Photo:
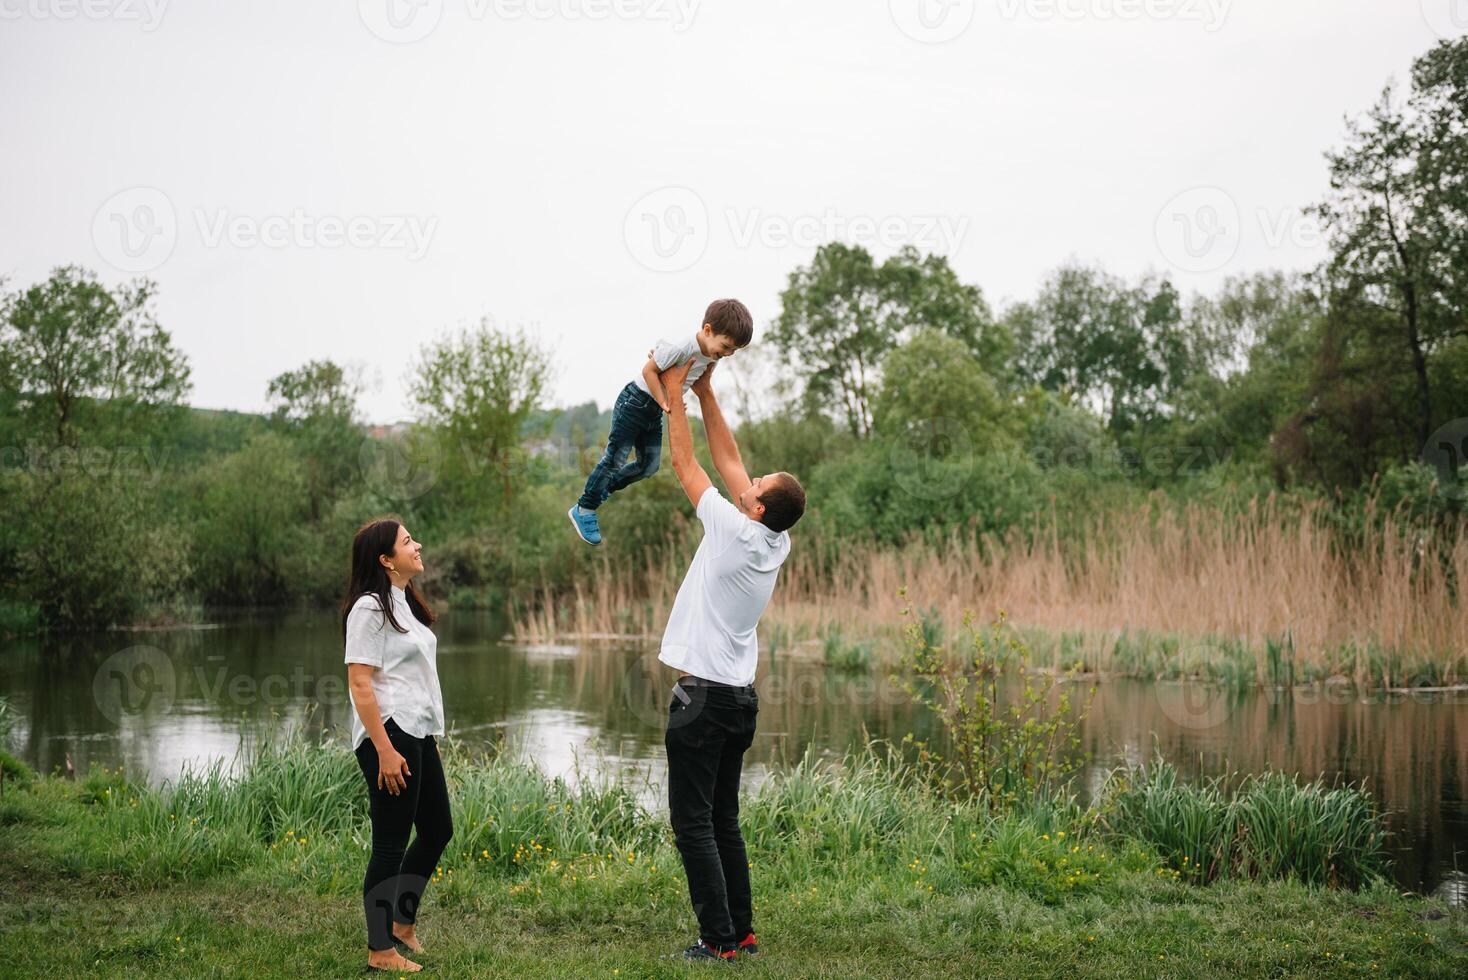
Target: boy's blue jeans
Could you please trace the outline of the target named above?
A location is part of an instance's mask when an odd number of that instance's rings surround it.
[[[578,504],[584,510],[596,510],[610,495],[639,480],[652,476],[658,469],[661,452],[663,411],[658,403],[633,382],[629,382],[619,395],[613,407],[611,428],[607,448],[588,479]],[[637,458],[629,463],[628,456],[635,449]]]

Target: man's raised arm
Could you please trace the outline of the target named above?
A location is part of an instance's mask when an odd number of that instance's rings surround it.
[[[670,410],[668,427],[669,453],[673,468],[688,497],[696,509],[703,494],[713,484],[695,457],[691,432],[683,400],[682,387],[689,365],[685,364],[662,372],[661,378],[667,392]]]
[[[714,465],[721,476],[731,499],[738,501],[751,484],[735,440],[723,416],[710,383],[714,365],[710,365],[692,386],[692,390],[698,395],[707,440]]]

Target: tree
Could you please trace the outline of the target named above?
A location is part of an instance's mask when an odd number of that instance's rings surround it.
[[[1333,299],[1314,332],[1304,399],[1273,435],[1271,449],[1281,480],[1292,471],[1328,487],[1357,486],[1370,480],[1385,460],[1407,456],[1418,441],[1414,437],[1416,389],[1408,351],[1395,339],[1385,311],[1351,307]]]
[[[1012,441],[1013,434],[1007,426],[1005,403],[977,358],[956,338],[926,328],[888,354],[883,364],[883,382],[876,408],[876,430],[882,434],[917,441],[939,456],[956,451],[988,453]]]
[[[189,572],[184,535],[168,520],[155,512],[156,497],[144,481],[123,479],[81,466],[59,475],[23,473],[6,491],[7,503],[14,502],[19,519],[10,540],[12,586],[20,599],[34,605],[41,625],[62,629],[96,629],[130,624],[157,604],[176,598]]]
[[[447,455],[452,465],[489,464],[501,474],[504,502],[513,498],[512,475],[517,454],[521,451],[522,426],[542,398],[551,378],[551,355],[533,338],[519,330],[498,330],[487,318],[477,326],[446,337],[431,346],[417,363],[409,382],[409,394],[423,410],[429,422],[440,428],[454,450]]]
[[[1175,445],[1186,450],[1210,452],[1215,460],[1227,455],[1260,462],[1269,452],[1274,435],[1310,398],[1312,366],[1320,342],[1322,311],[1316,292],[1299,276],[1275,271],[1227,279],[1215,295],[1195,297],[1190,303],[1187,316],[1197,323],[1196,332],[1216,339],[1217,356],[1215,370],[1195,373],[1176,395],[1176,410],[1169,426],[1169,436]]]
[[[1209,370],[1218,357],[1219,344],[1205,332],[1203,322],[1186,319],[1177,289],[1168,281],[1145,277],[1134,286],[1100,269],[1070,263],[1049,275],[1034,301],[1013,306],[1004,317],[1018,349],[1018,372],[1022,379],[1048,390],[1073,393],[1100,413],[1116,436],[1150,425],[1169,416],[1185,383],[1198,373]]]
[[[306,479],[311,521],[319,520],[329,499],[351,479],[362,434],[357,405],[362,387],[357,377],[329,360],[309,362],[300,368],[280,374],[269,382],[268,395],[273,405],[272,425],[295,441],[304,450]]]
[[[818,249],[809,266],[793,270],[781,298],[781,312],[770,337],[802,383],[807,411],[833,411],[856,437],[871,436],[874,422],[873,404],[881,385],[880,365],[887,354],[915,331],[926,326],[957,339],[985,365],[1000,364],[1007,345],[977,287],[961,283],[943,256],[923,256],[914,248],[906,247],[878,266],[864,248],[829,242]]]
[[[189,386],[187,364],[152,314],[153,285],[145,281],[109,290],[87,271],[70,266],[55,269],[47,281],[0,297],[0,402],[7,438],[39,450],[4,488],[5,510],[24,516],[18,523],[5,585],[36,609],[41,625],[63,628],[91,628],[132,621],[152,601],[173,598],[186,569],[180,537],[161,512],[157,467],[144,465],[143,445],[161,422],[175,418]]]
[[[177,406],[189,390],[187,361],[155,319],[151,307],[155,286],[146,280],[109,290],[90,273],[72,265],[54,270],[48,281],[4,297],[0,334],[0,384],[6,399],[28,422],[29,434],[52,447],[76,448],[85,431],[94,443],[138,434],[139,430]]]
[[[189,505],[193,514],[195,579],[206,600],[231,605],[281,601],[292,594],[291,574],[300,564],[300,530],[308,508],[305,468],[282,434],[271,432],[255,435],[242,450],[211,461],[192,475]]]
[[[1348,123],[1346,147],[1328,154],[1332,193],[1313,209],[1326,229],[1333,255],[1325,268],[1331,283],[1330,303],[1337,312],[1390,339],[1404,352],[1413,381],[1415,446],[1424,445],[1433,429],[1434,409],[1430,362],[1451,338],[1468,336],[1468,38],[1442,43],[1414,63],[1412,90],[1404,105],[1398,105],[1390,83],[1363,119]]]

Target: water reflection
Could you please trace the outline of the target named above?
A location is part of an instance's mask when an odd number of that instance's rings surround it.
[[[21,721],[16,733],[22,756],[44,772],[64,766],[68,757],[79,773],[95,762],[169,778],[189,764],[236,759],[260,722],[276,733],[290,730],[347,740],[350,714],[338,625],[332,615],[298,615],[280,618],[247,618],[216,629],[69,638],[43,649],[40,641],[18,642],[0,663],[0,693],[10,698]],[[1192,776],[1273,767],[1330,780],[1363,781],[1389,811],[1398,879],[1407,887],[1432,891],[1456,903],[1468,902],[1468,874],[1458,872],[1457,852],[1468,840],[1463,779],[1468,767],[1468,698],[1458,694],[1356,697],[1347,691],[1230,692],[1196,686],[1115,681],[1102,684],[1083,730],[1082,746],[1092,759],[1076,785],[1081,794],[1095,793],[1110,766],[1144,761],[1158,750]],[[505,739],[548,772],[571,780],[621,778],[654,807],[663,799],[662,732],[672,674],[656,662],[653,646],[505,645],[502,625],[483,615],[455,613],[440,621],[439,665],[452,732],[467,740]],[[934,738],[933,720],[882,672],[854,675],[829,672],[820,663],[782,657],[760,666],[760,729],[749,758],[751,783],[809,750],[835,757],[870,736]]]

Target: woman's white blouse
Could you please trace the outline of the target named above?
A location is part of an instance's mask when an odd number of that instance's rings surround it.
[[[392,717],[403,732],[419,738],[444,733],[442,696],[436,669],[436,637],[431,629],[417,620],[409,608],[404,590],[395,586],[391,588],[394,617],[407,633],[398,633],[381,610],[377,597],[371,594],[359,597],[349,612],[346,623],[345,662],[366,664],[376,668],[371,675],[371,683],[383,722]],[[352,745],[355,750],[368,735],[354,704],[352,716]]]

